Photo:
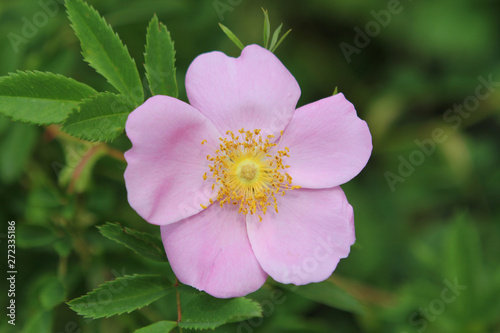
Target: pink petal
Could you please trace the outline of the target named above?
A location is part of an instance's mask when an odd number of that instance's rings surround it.
[[[126,125],[126,132],[133,145],[125,155],[128,165],[124,175],[130,205],[147,221],[154,224],[162,225],[172,223],[195,214],[202,210],[201,204],[208,205],[210,198],[214,197],[216,193],[211,190],[212,181],[203,181],[203,174],[209,170],[206,156],[211,152],[208,145],[201,145],[202,140],[206,139],[210,145],[215,146],[220,135],[215,128],[206,117],[189,105],[174,98],[163,96],[156,96],[149,99],[129,115]]]
[[[236,131],[242,128],[248,130],[261,129],[264,135],[271,133],[276,136],[283,130],[290,121],[300,95],[300,89],[296,80],[273,53],[257,45],[248,45],[242,52],[240,58],[231,58],[220,52],[213,52],[200,55],[191,63],[186,76],[186,89],[190,104],[199,110],[209,118],[222,134],[229,130]]]
[[[347,257],[351,245],[355,242],[353,212],[340,186],[335,188],[316,190],[303,189],[288,191],[285,196],[278,198],[279,214],[270,209],[263,217],[263,221],[259,222],[257,216],[247,215],[247,228],[250,241],[256,257],[263,269],[275,280],[282,283],[292,283],[296,285],[301,285],[325,280],[331,275],[341,258]]]
[[[252,251],[247,235],[244,215],[237,213],[237,209],[233,206],[226,206],[222,208],[215,203],[202,212],[179,222],[161,227],[163,243],[171,266],[178,279],[183,283],[205,291],[215,297],[224,298],[243,296],[258,289],[265,283],[267,275],[260,266]]]
[[[284,163],[291,166],[286,171],[292,177],[294,185],[299,185],[306,188],[326,188],[336,186],[347,182],[359,173],[364,167],[369,159],[372,149],[371,135],[366,122],[357,117],[356,111],[351,103],[345,99],[344,95],[340,93],[335,95],[304,106],[296,110],[294,115],[284,134],[280,145],[280,149],[286,146],[290,149],[289,158],[285,158]]]

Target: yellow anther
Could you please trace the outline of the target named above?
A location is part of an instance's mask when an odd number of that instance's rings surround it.
[[[222,208],[224,204],[239,206],[238,212],[245,214],[257,214],[262,222],[262,215],[266,214],[268,206],[273,205],[275,211],[278,212],[278,205],[275,195],[285,195],[286,191],[300,187],[292,186],[292,177],[283,171],[290,166],[283,164],[283,158],[288,156],[289,149],[285,146],[284,150],[277,151],[277,143],[271,142],[273,135],[268,135],[264,138],[260,135],[261,129],[246,132],[243,128],[237,131],[241,134],[241,139],[231,131],[226,131],[226,138],[219,138],[220,144],[214,156],[207,156],[207,160],[214,162],[208,166],[215,182],[211,187],[214,191],[216,183],[218,188],[216,200]],[[207,180],[207,172],[202,179]],[[211,204],[215,201],[210,199]]]

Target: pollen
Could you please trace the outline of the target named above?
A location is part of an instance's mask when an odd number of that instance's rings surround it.
[[[205,173],[202,179],[213,178],[217,186],[218,193],[216,198],[221,208],[226,204],[240,207],[238,212],[244,214],[257,214],[262,222],[262,215],[266,214],[269,206],[278,212],[277,196],[285,195],[286,191],[301,188],[292,184],[292,177],[284,171],[291,166],[283,163],[284,158],[289,156],[290,150],[286,147],[281,150],[277,150],[273,134],[263,138],[260,129],[246,132],[243,128],[236,134],[231,131],[226,132],[226,137],[220,138],[220,143],[218,149],[212,148],[214,151],[213,155],[208,155],[207,160],[211,162],[209,176]],[[215,190],[214,183],[211,190]],[[202,144],[207,142],[203,139]]]

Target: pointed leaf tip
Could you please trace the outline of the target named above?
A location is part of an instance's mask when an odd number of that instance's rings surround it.
[[[236,46],[242,50],[244,49],[244,45],[242,43],[234,34],[234,33],[225,26],[223,24],[219,23],[220,28],[221,28],[226,35]]]
[[[150,91],[154,95],[165,95],[174,97],[178,97],[178,89],[176,77],[175,58],[175,53],[174,44],[171,38],[170,34],[165,25],[158,21],[156,14],[149,24],[146,37],[145,66]]]
[[[40,125],[56,124],[64,121],[76,106],[80,103],[82,99],[88,98],[97,93],[94,89],[73,79],[56,74],[36,71],[19,71],[0,78],[0,112],[16,121],[20,121]]]
[[[100,74],[123,95],[128,97],[137,106],[143,103],[144,95],[142,84],[135,62],[131,57],[126,46],[122,42],[119,37],[108,24],[93,7],[81,0],[66,0],[67,13],[77,37],[80,41],[83,55],[85,60]]]

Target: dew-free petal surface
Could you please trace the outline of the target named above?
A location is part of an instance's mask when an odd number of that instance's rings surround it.
[[[215,196],[215,192],[211,190],[212,180],[203,181],[203,174],[209,170],[206,155],[210,153],[208,145],[201,145],[202,140],[207,139],[209,144],[215,145],[220,134],[206,117],[189,105],[174,98],[163,96],[156,96],[149,99],[130,114],[126,123],[126,133],[134,146],[124,154],[128,164],[124,175],[128,196],[128,200],[133,209],[147,221],[153,224],[162,225],[171,223],[195,214],[202,210],[200,204],[209,205],[209,199]]]
[[[191,64],[186,75],[186,89],[189,103],[211,119],[222,134],[229,130],[235,132],[242,128],[246,130],[261,129],[264,136],[270,133],[276,136],[283,130],[290,121],[300,95],[300,89],[295,79],[276,56],[271,52],[257,45],[248,45],[238,58],[229,57],[220,52],[211,52],[200,55]]]
[[[344,94],[340,93],[304,106],[296,110],[292,119],[285,131],[279,147],[281,149],[286,146],[290,149],[290,157],[285,159],[284,163],[291,166],[286,171],[293,179],[293,184],[308,188],[327,188],[343,184],[353,178],[364,168],[370,157],[372,149],[371,135],[366,122],[358,118],[353,105],[345,99]]]
[[[350,251],[350,246],[355,242],[353,211],[340,187],[314,190],[302,189],[289,191],[283,196],[278,199],[279,214],[270,208],[260,223],[257,216],[247,215],[247,229],[251,245],[257,259],[264,270],[275,280],[282,283],[292,283],[298,285],[322,281],[328,278],[333,272],[341,258],[347,257]]]
[[[215,297],[224,298],[243,296],[258,289],[265,283],[267,276],[257,261],[250,245],[247,234],[244,215],[238,214],[236,207],[225,205],[222,209],[219,205],[214,204],[198,214],[179,222],[161,227],[162,239],[171,266],[179,281],[205,291]]]

